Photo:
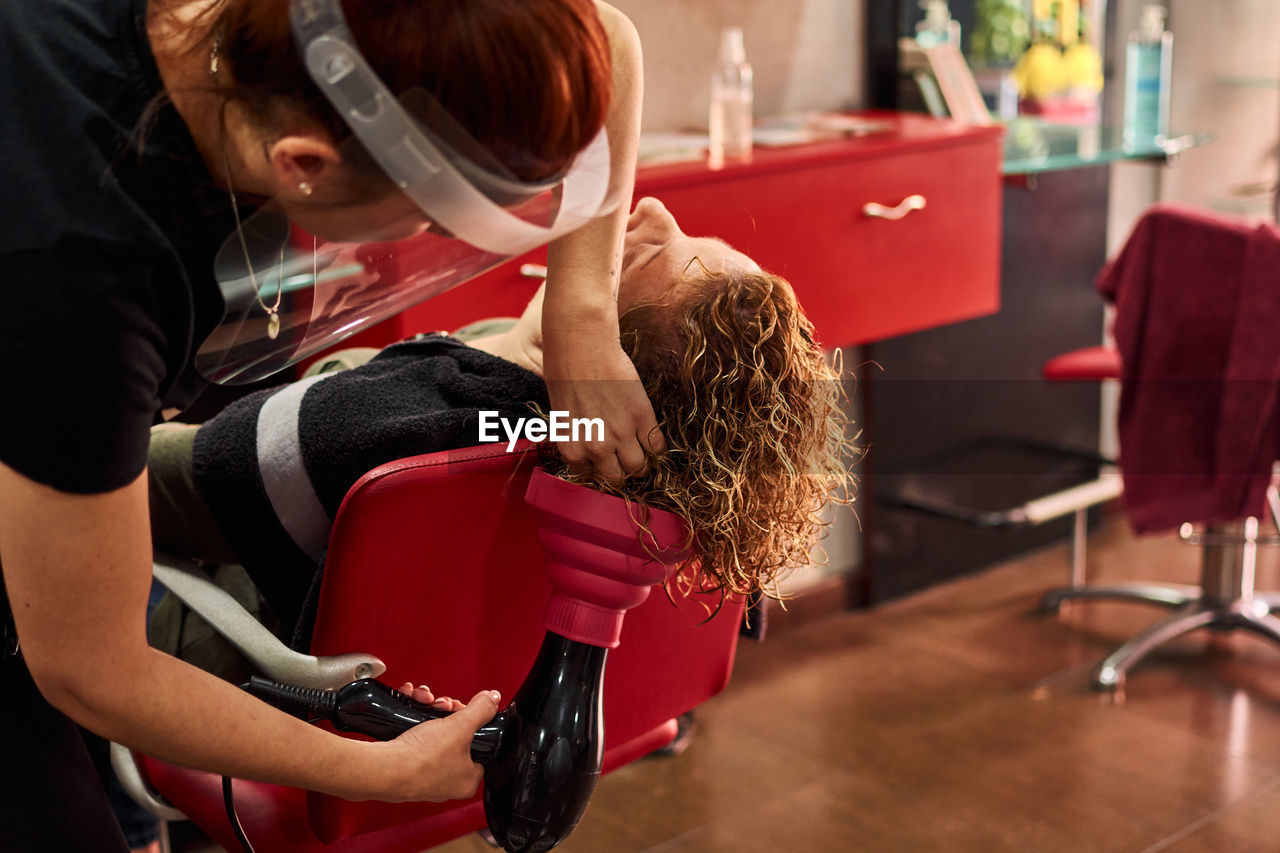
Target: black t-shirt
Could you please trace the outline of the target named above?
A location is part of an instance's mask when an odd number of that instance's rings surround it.
[[[163,88],[145,30],[146,0],[5,0],[0,3],[0,251],[0,460],[24,475],[64,491],[98,494],[127,484],[144,469],[150,425],[162,409],[186,407],[203,384],[189,367],[195,347],[220,319],[222,305],[212,275],[214,253],[234,227],[226,194],[213,183],[178,113],[161,98]],[[155,117],[143,134],[140,125],[151,107]]]

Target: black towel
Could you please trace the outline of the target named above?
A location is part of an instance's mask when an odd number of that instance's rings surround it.
[[[399,458],[479,444],[479,411],[491,410],[508,419],[529,417],[533,406],[549,409],[545,385],[535,373],[439,334],[389,347],[364,366],[316,378],[311,385],[294,385],[255,394],[238,401],[199,429],[195,440],[194,461],[196,484],[229,544],[282,622],[293,626],[327,540],[327,526],[320,538],[292,535],[277,511],[290,512],[290,508],[273,506],[267,482],[283,473],[272,466],[283,465],[266,443],[259,448],[259,419],[265,405],[278,394],[302,394],[297,406],[297,445],[306,477],[324,515],[311,517],[330,524],[350,486],[371,469]],[[292,489],[307,485],[294,478],[286,484]]]

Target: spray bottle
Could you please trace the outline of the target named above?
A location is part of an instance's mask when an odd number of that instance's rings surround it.
[[[728,161],[750,162],[752,150],[753,71],[746,59],[742,30],[737,27],[725,28],[722,33],[719,62],[712,76],[709,122],[709,166],[714,169],[722,168]]]
[[[1164,26],[1166,11],[1162,6],[1148,5],[1143,7],[1138,28],[1130,36],[1126,50],[1123,132],[1125,148],[1131,148],[1168,137],[1169,121],[1173,36]]]

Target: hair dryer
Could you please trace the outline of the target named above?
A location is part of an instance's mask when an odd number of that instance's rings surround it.
[[[515,853],[550,850],[571,833],[584,813],[600,773],[603,753],[602,687],[607,650],[617,646],[625,611],[645,601],[653,585],[663,582],[688,553],[692,541],[686,523],[676,515],[658,510],[645,510],[628,501],[563,481],[538,468],[532,475],[525,498],[535,515],[553,592],[541,622],[547,631],[535,662],[508,707],[474,735],[471,756],[484,767],[484,807],[489,828],[503,849]],[[307,690],[254,679],[246,687],[257,696],[301,717],[330,720],[339,728],[389,740],[418,723],[447,715],[372,680],[356,681],[336,691]]]

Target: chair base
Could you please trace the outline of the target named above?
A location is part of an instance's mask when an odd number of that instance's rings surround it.
[[[1041,613],[1057,613],[1063,602],[1073,600],[1105,600],[1151,604],[1173,609],[1173,614],[1143,630],[1102,660],[1092,672],[1092,687],[1101,691],[1112,691],[1122,687],[1130,669],[1156,647],[1198,628],[1225,630],[1245,629],[1280,644],[1280,619],[1272,613],[1280,610],[1280,593],[1255,593],[1254,586],[1258,523],[1251,518],[1237,524],[1212,526],[1208,536],[1201,537],[1203,559],[1200,586],[1144,583],[1126,583],[1103,586],[1069,586],[1048,591],[1040,600]]]

